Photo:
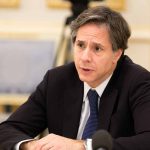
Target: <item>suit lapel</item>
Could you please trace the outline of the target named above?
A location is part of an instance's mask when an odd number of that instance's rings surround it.
[[[103,93],[101,99],[100,98],[99,114],[99,118],[100,122],[99,123],[99,127],[100,129],[104,129],[108,130],[109,128],[110,123],[112,114],[116,103],[117,103],[118,89],[120,87],[120,83],[122,79],[121,78],[122,76],[118,74],[120,74],[120,70],[122,63],[124,59],[124,55],[122,55],[119,61],[111,79]]]
[[[111,121],[111,116],[113,112],[115,104],[117,99],[118,91],[117,89],[112,89],[108,91],[107,92],[107,88],[106,90],[103,94],[100,101],[99,112],[99,118],[100,122],[99,123],[99,127],[100,129],[104,129],[108,130],[109,129],[110,119]]]
[[[64,97],[64,104],[63,108],[64,110],[63,127],[63,134],[65,137],[76,138],[78,130],[80,118],[82,105],[83,99],[83,84],[81,81],[80,83],[73,87],[72,87],[66,91],[66,95]]]

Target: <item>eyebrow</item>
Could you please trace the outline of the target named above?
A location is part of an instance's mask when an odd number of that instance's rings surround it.
[[[76,42],[86,42],[81,40],[80,40],[76,40]]]
[[[104,49],[104,46],[102,44],[95,42],[92,43]],[[76,40],[77,43],[80,42],[84,43],[86,41],[80,40]]]
[[[104,49],[104,46],[102,44],[94,42],[94,44],[99,46],[100,48]]]

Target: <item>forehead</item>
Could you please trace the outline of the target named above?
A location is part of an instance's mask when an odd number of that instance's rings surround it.
[[[77,33],[76,40],[96,40],[98,41],[104,39],[102,40],[106,39],[104,40],[109,40],[109,38],[108,27],[104,24],[100,24],[102,25],[92,23],[88,23],[88,24],[83,25],[78,29]]]

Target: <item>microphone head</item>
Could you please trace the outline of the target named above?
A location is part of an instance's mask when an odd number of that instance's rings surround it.
[[[92,137],[92,144],[93,150],[98,150],[99,148],[103,148],[105,150],[112,150],[112,138],[110,134],[105,130],[100,130],[96,132],[95,133]]]

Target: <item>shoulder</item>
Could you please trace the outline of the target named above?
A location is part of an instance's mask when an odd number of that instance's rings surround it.
[[[75,65],[72,61],[71,63],[64,65],[56,67],[52,69],[48,70],[45,76],[45,77],[47,81],[48,82],[54,84],[61,84],[65,83],[65,84],[69,83],[70,84],[72,82],[77,82],[77,81],[81,82],[78,75],[77,71],[75,67]]]
[[[127,56],[123,56],[119,61],[116,69],[113,74],[111,81],[112,85],[118,88],[118,89],[122,89],[122,87],[125,87],[129,89],[129,87],[133,87],[133,86],[135,87],[146,82],[146,83],[150,84],[150,72],[141,66],[135,63]]]
[[[49,70],[48,70],[47,74],[49,75],[47,76],[52,76],[56,78],[58,77],[59,78],[64,77],[64,78],[69,76],[73,74],[73,75],[77,75],[77,72],[75,66],[73,62],[71,62],[71,63],[56,67]]]
[[[122,69],[121,70],[125,73],[126,73],[131,76],[135,76],[133,77],[137,76],[144,75],[144,74],[150,76],[150,72],[145,68],[133,62],[129,57],[125,55],[122,62],[122,68],[121,66]]]
[[[129,57],[125,55],[125,57],[124,55],[120,63],[120,66],[117,68],[118,70],[121,74],[122,75],[128,76],[132,77],[132,75],[135,79],[136,76],[145,75],[150,76],[150,72],[148,70],[141,66],[133,62]]]
[[[138,89],[144,89],[144,91],[147,87],[149,90],[150,84],[150,72],[148,70],[141,66],[135,63],[127,56],[125,56],[122,66],[122,70],[120,74],[122,77],[122,79],[124,83],[124,85],[128,85],[125,87],[127,87],[132,91],[131,89],[137,90]]]

